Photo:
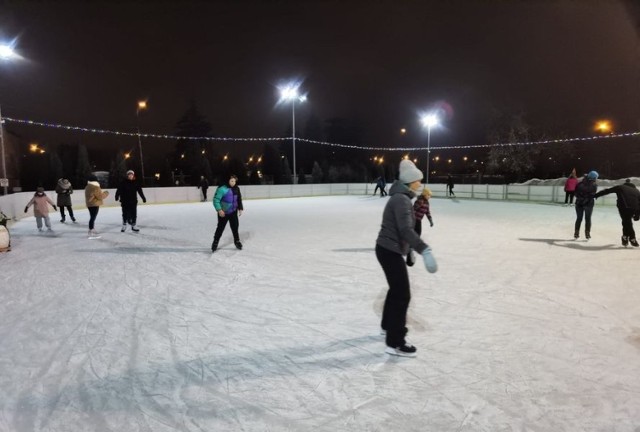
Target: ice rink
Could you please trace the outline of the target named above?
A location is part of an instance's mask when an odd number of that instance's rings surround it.
[[[385,199],[365,195],[246,201],[239,227],[244,250],[235,250],[228,227],[217,253],[209,251],[217,218],[210,203],[138,206],[139,233],[120,233],[120,207],[101,208],[95,227],[103,238],[87,240],[88,211],[76,210],[77,224],[60,224],[59,213],[51,213],[55,233],[38,233],[33,216],[12,225],[12,252],[0,254],[0,431],[156,432],[169,431],[593,431],[640,432],[640,250],[620,246],[621,224],[615,207],[595,207],[591,242],[573,241],[574,208],[548,204],[431,199],[434,228],[424,227],[423,238],[432,246],[440,271],[429,275],[420,261],[409,269],[412,287],[408,339],[419,349],[416,359],[386,356],[378,325],[387,284],[373,252]]]

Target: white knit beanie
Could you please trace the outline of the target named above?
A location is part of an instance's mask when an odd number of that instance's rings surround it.
[[[412,161],[407,159],[403,159],[400,164],[399,171],[399,179],[402,183],[407,184],[414,182],[418,180],[422,180],[424,176],[422,172],[418,169]]]

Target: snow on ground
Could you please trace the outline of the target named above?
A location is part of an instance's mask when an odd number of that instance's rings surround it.
[[[248,201],[239,225],[245,250],[234,249],[228,227],[217,253],[209,252],[216,217],[210,203],[138,206],[140,233],[120,233],[120,208],[101,208],[96,227],[103,239],[87,240],[87,210],[77,210],[79,225],[61,225],[53,213],[55,234],[37,233],[33,217],[12,225],[13,251],[0,255],[2,274],[0,293],[0,431],[537,431],[640,431],[640,291],[637,274],[640,250],[620,247],[620,222],[615,208],[595,207],[591,242],[572,241],[574,208],[545,204],[432,199],[434,228],[426,227],[423,236],[433,248],[440,270],[432,276],[419,264],[409,269],[412,287],[408,337],[418,348],[417,359],[397,358],[384,354],[384,340],[378,333],[386,285],[373,248],[386,198],[346,196]]]

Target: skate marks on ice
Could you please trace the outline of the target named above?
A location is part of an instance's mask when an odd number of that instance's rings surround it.
[[[353,252],[358,253],[362,252],[369,253],[375,253],[375,248],[373,247],[363,247],[361,248],[344,248],[332,249],[333,252]]]
[[[545,243],[551,246],[556,246],[579,250],[589,251],[593,252],[606,250],[619,249],[623,249],[623,247],[618,247],[618,245],[611,244],[599,245],[595,245],[593,239],[588,241],[584,239],[574,240],[576,239],[556,239],[534,238],[519,238],[518,240],[526,242],[534,242]]]
[[[631,328],[631,333],[626,339],[626,341],[630,343],[631,345],[640,350],[640,328],[636,327]]]

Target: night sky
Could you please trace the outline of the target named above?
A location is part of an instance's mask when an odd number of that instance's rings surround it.
[[[142,131],[169,134],[193,98],[212,125],[215,136],[247,137],[286,136],[291,120],[290,105],[278,106],[277,85],[290,78],[303,80],[302,91],[308,93],[308,101],[296,109],[298,132],[312,114],[323,120],[334,116],[358,119],[365,128],[365,144],[376,147],[425,145],[426,133],[419,125],[417,114],[444,100],[453,110],[442,129],[432,131],[431,146],[484,144],[491,111],[524,112],[532,125],[552,135],[588,136],[598,118],[612,119],[616,133],[640,130],[640,43],[630,4],[619,1],[374,1],[297,1],[153,2],[74,3],[5,1],[0,4],[0,36],[6,40],[17,37],[17,50],[25,60],[0,64],[0,100],[3,116],[66,124],[135,132],[137,99],[148,99],[149,109],[140,116]],[[33,127],[25,128],[12,125],[7,127],[44,144],[72,140],[93,147],[127,148],[135,143],[134,138],[69,135]],[[145,153],[154,161],[172,147],[174,143],[154,140],[145,144]],[[405,136],[398,134],[401,127],[408,128]]]

